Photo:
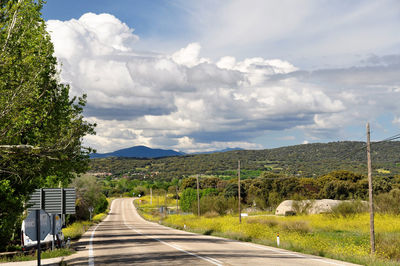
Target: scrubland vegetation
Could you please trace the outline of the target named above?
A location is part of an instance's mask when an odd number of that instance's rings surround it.
[[[344,142],[317,143],[291,146],[272,149],[231,151],[222,153],[190,155],[153,159],[117,158],[118,157],[94,159],[90,163],[92,173],[109,173],[113,177],[124,177],[142,180],[162,181],[161,180],[169,181],[175,178],[187,177],[194,175],[216,176],[221,179],[230,179],[236,176],[237,162],[241,161],[243,179],[258,177],[262,172],[266,172],[288,176],[305,177],[318,177],[340,169],[362,174],[367,174],[365,143],[360,142],[342,141]],[[400,151],[400,142],[396,141],[371,143],[374,175],[393,176],[400,174],[400,162],[398,158]]]
[[[361,212],[357,202],[352,206],[347,203],[328,214],[289,216],[283,217],[259,212],[255,215],[251,214],[247,217],[242,217],[242,223],[239,224],[238,213],[221,215],[213,211],[205,213],[199,217],[193,214],[174,214],[160,213],[157,209],[157,203],[149,205],[149,197],[144,197],[138,206],[143,217],[149,220],[162,223],[175,228],[189,230],[197,233],[220,236],[233,239],[258,243],[272,246],[276,246],[276,239],[278,232],[280,236],[280,247],[296,251],[368,265],[398,265],[400,261],[400,215],[379,213],[375,217],[376,247],[376,258],[371,258],[370,253],[369,230],[369,213]],[[174,203],[172,199],[168,203],[172,209]]]

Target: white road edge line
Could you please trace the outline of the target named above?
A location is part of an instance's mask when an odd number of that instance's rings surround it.
[[[209,257],[204,257],[185,250],[177,246],[166,242],[162,240],[145,234],[135,229],[131,226],[126,223],[124,212],[122,212],[122,214],[125,226],[126,226],[132,230],[148,238],[150,238],[156,240],[161,243],[171,247],[182,252],[192,256],[194,256],[198,258],[208,262],[215,265],[222,266],[223,264],[223,262],[217,260]]]
[[[88,264],[89,266],[93,266],[94,264],[94,260],[93,247],[92,243],[93,243],[94,234],[96,230],[100,224],[98,224],[91,233],[91,235],[89,245],[89,255]]]
[[[91,235],[89,243],[89,247],[88,264],[90,266],[94,266],[94,261],[93,244],[93,240],[95,232],[98,227],[102,222],[98,224],[97,224],[93,231],[92,230]],[[110,215],[113,205],[114,201],[113,200],[110,207],[110,211],[109,213]],[[111,216],[108,215],[107,217],[104,221],[109,220],[107,219]]]

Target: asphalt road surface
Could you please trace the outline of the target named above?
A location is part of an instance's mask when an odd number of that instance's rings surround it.
[[[86,233],[79,243],[81,250],[72,256],[65,258],[66,265],[101,265],[105,264],[116,265],[132,265],[136,264],[159,265],[305,265],[309,266],[316,265],[354,265],[352,264],[323,258],[250,243],[230,240],[211,236],[199,235],[162,226],[156,223],[148,222],[141,218],[134,207],[132,198],[121,198],[113,201],[109,216],[101,223]]]

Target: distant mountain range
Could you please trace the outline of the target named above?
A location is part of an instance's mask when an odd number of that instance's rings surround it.
[[[188,155],[184,153],[171,150],[158,149],[154,149],[144,146],[136,146],[127,148],[108,153],[94,153],[90,155],[90,158],[97,158],[116,157],[139,158],[158,158],[176,156]],[[225,148],[227,149],[206,152],[192,153],[193,154],[210,154],[214,153],[231,151],[238,150],[244,150],[240,148]]]
[[[119,157],[140,158],[157,158],[175,156],[179,156],[184,155],[184,153],[175,151],[173,150],[153,149],[145,146],[135,146],[130,148],[122,149],[108,153],[95,153],[91,154],[90,158],[96,158],[115,157]]]

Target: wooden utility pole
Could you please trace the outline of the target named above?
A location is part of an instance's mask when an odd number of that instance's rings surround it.
[[[375,243],[374,222],[374,214],[373,197],[372,176],[371,153],[370,144],[370,126],[368,122],[367,125],[367,159],[368,173],[369,193],[369,202],[370,222],[370,238],[371,254],[374,255],[375,251]]]
[[[152,205],[152,187],[150,187],[150,205]]]
[[[176,211],[177,215],[179,212],[178,197],[178,185],[176,185]]]
[[[238,162],[238,204],[239,220],[239,225],[241,222],[241,204],[240,187],[240,159]]]
[[[197,189],[197,202],[198,212],[198,216],[200,216],[200,204],[199,189],[199,182],[198,175],[196,175]]]

